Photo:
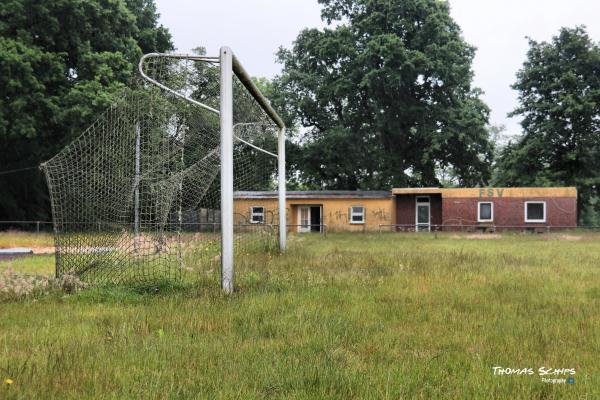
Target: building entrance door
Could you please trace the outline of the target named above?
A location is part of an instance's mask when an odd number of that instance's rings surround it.
[[[313,232],[321,232],[321,206],[312,206],[298,206],[298,233]]]
[[[307,232],[311,231],[310,223],[311,225],[311,207],[307,206],[300,206],[298,209],[298,232],[300,233]]]
[[[416,197],[416,222],[415,231],[430,231],[431,224],[430,222],[431,218],[430,207],[430,197]]]

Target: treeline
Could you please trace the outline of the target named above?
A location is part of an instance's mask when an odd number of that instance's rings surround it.
[[[512,115],[522,118],[522,135],[503,137],[502,127],[489,126],[489,109],[481,99],[481,90],[472,86],[474,48],[464,41],[459,27],[451,17],[448,2],[434,0],[384,1],[380,0],[320,0],[323,18],[330,24],[325,30],[307,29],[299,34],[292,48],[279,50],[278,57],[284,71],[272,84],[271,96],[290,124],[301,127],[291,152],[296,173],[292,177],[298,188],[377,189],[402,186],[577,186],[579,194],[579,221],[584,224],[600,224],[600,47],[589,36],[584,27],[562,28],[550,42],[530,41],[526,60],[513,86],[519,93],[519,101]]]
[[[598,224],[600,160],[600,49],[582,27],[564,28],[549,42],[530,41],[530,50],[514,85],[520,96],[513,115],[522,117],[523,133],[504,142],[497,128],[489,125],[489,107],[481,100],[481,90],[472,86],[474,47],[466,43],[456,22],[451,17],[448,2],[433,0],[318,0],[328,28],[301,30],[291,49],[280,49],[277,56],[284,70],[272,81],[258,81],[290,127],[292,139],[288,144],[288,166],[290,187],[312,189],[384,189],[395,186],[526,186],[571,185],[579,187],[580,223]],[[7,174],[1,172],[33,166],[53,155],[94,120],[135,72],[135,65],[141,53],[173,49],[169,31],[158,24],[154,0],[124,0],[108,2],[99,0],[14,0],[0,4],[0,86],[3,92],[0,100],[0,219],[50,218],[45,181],[36,169]]]
[[[35,167],[52,156],[90,125],[110,103],[131,78],[143,53],[174,49],[168,29],[158,24],[158,14],[153,0],[4,0],[0,5],[0,220],[51,219],[50,207],[45,179],[40,170]]]

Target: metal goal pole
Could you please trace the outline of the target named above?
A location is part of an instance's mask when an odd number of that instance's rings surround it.
[[[222,289],[227,293],[231,293],[233,289],[234,266],[233,261],[234,240],[233,229],[233,74],[232,51],[227,47],[221,47],[220,52],[220,142],[221,164],[221,263]]]
[[[286,245],[287,222],[286,219],[286,203],[285,199],[286,193],[285,162],[285,138],[286,132],[284,122],[258,88],[235,55],[233,53],[233,69],[237,77],[264,111],[279,128],[278,135],[278,195],[279,227],[279,243],[281,251],[285,251]]]
[[[286,187],[285,164],[285,126],[279,130],[278,137],[278,197],[279,205],[278,203],[279,211],[279,237],[280,251],[285,251],[286,247],[287,220],[286,215]]]

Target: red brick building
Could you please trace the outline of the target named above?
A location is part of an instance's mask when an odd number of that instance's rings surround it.
[[[568,228],[577,226],[577,190],[573,187],[559,187],[555,188],[412,188],[392,189],[396,205],[395,220],[398,229],[439,230],[467,229],[471,230],[528,229]]]

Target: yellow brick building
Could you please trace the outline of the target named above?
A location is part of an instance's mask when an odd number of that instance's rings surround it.
[[[393,224],[395,220],[395,202],[391,192],[387,191],[288,191],[286,197],[286,217],[289,230],[295,232],[318,232],[325,229],[332,232],[339,231],[378,231],[381,224]],[[234,224],[277,224],[279,215],[276,192],[236,192],[234,196]]]

